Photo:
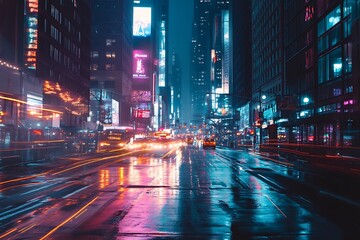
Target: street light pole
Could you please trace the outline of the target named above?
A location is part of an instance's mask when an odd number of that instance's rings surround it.
[[[237,138],[236,134],[237,130],[236,132],[237,129],[235,125],[236,121],[235,117],[236,112],[235,105],[235,96],[236,95],[232,94],[232,121],[233,119],[232,124],[233,130],[232,128],[233,138],[233,147],[236,148],[237,146]]]
[[[263,118],[262,101],[266,99],[266,95],[263,95],[263,93],[261,89],[261,85],[259,91],[259,99],[260,97],[259,104],[259,126],[260,124],[259,129],[259,148],[261,147],[262,141],[262,127],[264,118]]]

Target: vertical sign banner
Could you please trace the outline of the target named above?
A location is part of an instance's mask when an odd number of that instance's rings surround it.
[[[222,72],[223,77],[222,82],[222,92],[225,94],[229,94],[230,76],[230,47],[230,43],[229,38],[230,40],[229,10],[223,10],[222,13],[222,30],[223,50],[223,57],[222,68],[223,74]]]
[[[159,87],[165,87],[165,81],[166,55],[166,36],[165,21],[161,21],[160,37],[159,56]]]
[[[26,0],[25,13],[25,50],[24,63],[27,68],[31,70],[36,70],[37,49],[38,47],[38,0]]]
[[[138,37],[150,37],[151,35],[151,8],[149,7],[134,7],[133,12],[133,36]]]
[[[53,113],[52,122],[52,127],[56,128],[60,128],[60,114],[56,113]]]
[[[112,125],[115,126],[119,126],[119,102],[113,99],[112,100]]]
[[[141,50],[134,50],[133,53],[133,78],[136,79],[149,79],[150,61],[149,55],[147,51]]]

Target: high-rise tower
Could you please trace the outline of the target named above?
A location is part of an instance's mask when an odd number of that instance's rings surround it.
[[[124,0],[108,1],[92,0],[92,25],[91,66],[91,92],[90,96],[91,100],[91,114],[92,122],[99,121],[104,124],[114,126],[126,126],[131,124],[130,95],[132,87],[132,13],[133,0]]]
[[[0,57],[17,65],[24,71],[36,77],[44,83],[43,95],[30,96],[40,104],[46,104],[53,107],[62,112],[61,122],[55,126],[60,126],[64,129],[73,130],[80,127],[86,120],[88,114],[89,84],[90,72],[89,68],[90,60],[90,28],[89,18],[90,14],[90,0],[69,1],[49,0],[45,1],[33,0],[16,1],[2,0],[0,4],[1,12],[0,39]],[[23,101],[28,101],[27,96],[22,96]]]

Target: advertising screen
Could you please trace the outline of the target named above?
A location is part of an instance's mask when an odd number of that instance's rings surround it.
[[[150,118],[150,110],[146,110],[139,109],[135,110],[134,114],[135,116],[135,118]]]
[[[113,99],[112,100],[112,123],[114,126],[118,126],[119,124],[119,102]]]
[[[25,43],[25,61],[24,63],[27,68],[31,70],[36,70],[37,53],[38,45],[38,0],[28,0],[26,1],[25,10],[25,26],[26,30]]]
[[[149,91],[145,91],[141,90],[137,91],[138,90],[133,90],[131,94],[131,101],[134,102],[150,102],[151,100],[151,92]]]
[[[149,77],[149,68],[150,60],[148,52],[143,50],[134,50],[133,53],[133,78],[136,79],[148,79]]]
[[[134,7],[133,16],[133,36],[138,37],[147,37],[151,36],[151,8],[149,7]]]

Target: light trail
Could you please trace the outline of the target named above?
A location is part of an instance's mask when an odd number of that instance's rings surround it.
[[[33,108],[36,109],[44,111],[46,111],[54,113],[63,114],[63,112],[54,110],[53,109],[49,109],[40,107],[37,107],[32,104],[30,104],[27,102],[13,98],[6,97],[2,96],[0,96],[0,99],[2,99],[15,102],[18,103],[29,105]]]
[[[24,180],[28,180],[34,178],[35,178],[42,175],[43,174],[36,174],[38,175],[34,175],[26,177],[13,179],[1,182],[0,181],[0,185],[2,185],[7,183],[16,182]]]
[[[19,214],[23,212],[27,211],[31,209],[36,208],[44,204],[40,202],[41,203],[38,203],[27,208],[25,208],[16,212],[10,213],[12,214],[5,215],[5,216],[0,218],[0,221],[7,219],[11,217]],[[25,206],[23,205],[24,206],[19,206],[21,207]],[[11,212],[13,211],[12,209]]]
[[[2,192],[13,189],[19,187],[26,186],[35,185],[42,184],[39,182],[35,182],[37,183],[26,183],[13,186],[12,186],[5,188],[0,189],[0,192]]]
[[[31,224],[33,225],[30,225],[19,230],[20,233],[24,233],[29,230],[36,226],[36,224]]]
[[[97,196],[88,203],[83,207],[75,213],[68,218],[53,229],[41,238],[39,239],[42,240],[43,240],[49,237],[50,236],[61,227],[63,226],[70,221],[75,218],[79,215],[83,213],[85,209],[89,206],[99,198],[99,196]]]
[[[83,166],[88,164],[93,163],[99,162],[105,160],[121,157],[129,155],[137,152],[141,152],[145,150],[136,150],[138,151],[133,151],[126,153],[118,155],[108,156],[110,157],[96,158],[92,159],[87,162],[83,163],[77,165],[63,170],[58,172],[53,173],[52,175],[56,175],[72,170]]]
[[[174,149],[169,150],[166,154],[161,157],[161,159],[165,158],[171,154],[173,152],[177,150],[177,148],[172,148]]]
[[[2,235],[1,234],[0,238],[3,238],[7,236],[17,230],[17,228],[14,228],[8,231]]]
[[[42,187],[34,189],[24,193],[20,194],[22,197],[22,195],[26,195],[32,193],[43,189],[48,188],[57,184],[58,183],[54,183],[52,184],[46,185]]]

